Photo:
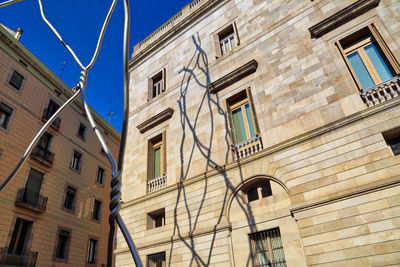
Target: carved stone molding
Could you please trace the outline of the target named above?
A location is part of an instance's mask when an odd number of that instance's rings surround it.
[[[247,63],[231,72],[227,74],[215,81],[211,83],[207,86],[211,93],[216,93],[227,87],[232,84],[255,72],[257,69],[258,65],[257,61],[253,59]]]
[[[319,23],[309,28],[311,35],[315,38],[320,37],[325,34],[329,32],[348,21],[358,16],[379,5],[380,0],[359,0],[354,3],[322,21]]]
[[[137,127],[141,134],[142,133],[143,133],[154,127],[159,124],[167,120],[172,117],[174,111],[172,108],[168,108],[154,116],[142,123],[137,126]]]

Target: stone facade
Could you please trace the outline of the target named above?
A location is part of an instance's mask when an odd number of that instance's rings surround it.
[[[32,153],[14,177],[0,193],[0,266],[16,266],[14,264],[23,264],[28,265],[36,261],[36,266],[105,266],[109,227],[108,214],[111,168],[106,156],[101,150],[100,145],[91,129],[80,100],[77,101],[61,113],[58,127],[51,126],[47,132],[53,136],[49,147]],[[1,119],[0,136],[0,171],[1,183],[9,175],[38,131],[44,124],[44,111],[49,105],[50,100],[62,105],[73,94],[72,90],[65,84],[8,32],[0,26],[0,102],[13,109],[7,124]],[[105,121],[101,116],[94,112],[94,117],[101,130],[107,133],[106,139],[113,154],[117,155],[121,135]],[[39,185],[40,195],[37,201],[30,200],[29,193],[18,195],[22,188],[28,188],[31,169],[44,174]],[[66,260],[55,258],[59,229],[69,230],[69,247],[66,252]],[[94,264],[87,264],[89,238],[97,240],[97,255]],[[66,186],[71,185],[76,189],[75,200],[70,210],[65,208]],[[79,171],[72,170],[71,165],[74,150],[82,154]],[[24,77],[18,90],[10,84],[14,70]],[[102,201],[99,220],[92,220],[93,207],[95,199]],[[103,168],[105,172],[103,184],[96,183],[99,167]],[[78,130],[80,123],[86,126],[85,134],[79,137]],[[18,238],[12,242],[16,227],[22,231]],[[24,227],[18,228],[17,223],[26,222]],[[29,256],[23,260],[23,255]],[[24,228],[28,233],[23,234]]]
[[[286,1],[234,0],[195,0],[135,47],[130,64],[130,86],[131,90],[129,126],[122,191],[124,203],[120,212],[134,239],[143,263],[148,264],[148,255],[165,252],[165,266],[257,266],[251,236],[266,230],[279,229],[287,266],[400,266],[400,211],[400,157],[394,155],[388,143],[388,132],[399,134],[400,121],[399,70],[394,70],[395,81],[367,90],[359,90],[356,80],[340,51],[338,42],[360,30],[376,31],[375,38],[387,52],[395,69],[400,59],[400,6],[398,0],[290,0]],[[232,147],[235,143],[229,109],[231,98],[247,90],[259,139],[263,146],[252,146],[238,161]],[[165,150],[164,177],[154,189],[149,190],[149,158],[152,139],[162,133]],[[273,195],[248,202],[248,187],[269,180]],[[119,236],[116,252],[116,266],[135,266],[123,238]],[[230,28],[234,29],[236,47],[222,56],[215,43]],[[165,210],[165,223],[160,227],[149,227],[150,214],[159,210]],[[160,71],[164,80],[165,91],[152,95],[152,83]],[[174,110],[168,119],[163,115],[168,108]],[[247,148],[237,148],[240,153]]]

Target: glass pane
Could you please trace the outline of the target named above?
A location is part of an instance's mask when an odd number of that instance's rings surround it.
[[[162,149],[158,148],[154,150],[154,178],[161,176],[161,150]]]
[[[398,137],[388,140],[388,144],[389,144],[392,150],[394,155],[399,155],[400,153],[400,137]]]
[[[235,134],[237,143],[243,142],[243,141],[247,140],[246,135],[243,117],[241,108],[238,108],[232,112],[233,116],[234,126],[235,130]]]
[[[258,262],[259,260],[258,264],[263,266],[269,264],[270,262],[269,255],[267,251],[266,252],[262,252],[258,253]]]
[[[367,54],[375,68],[382,82],[388,80],[393,77],[388,65],[386,63],[381,54],[378,50],[375,44],[370,44],[364,48]]]
[[[253,137],[255,137],[255,131],[253,121],[251,114],[250,107],[248,103],[245,106],[246,114],[249,128],[250,132],[250,138]]]
[[[249,202],[254,201],[259,199],[257,189],[257,187],[256,187],[254,188],[253,188],[247,191],[248,201]]]
[[[272,194],[270,183],[271,182],[268,182],[262,185],[261,186],[261,193],[263,198],[266,197],[271,196]]]
[[[229,40],[225,40],[224,43],[225,47],[225,51],[227,52],[230,51],[229,44]]]
[[[360,83],[361,83],[362,89],[367,89],[375,85],[362,60],[357,51],[347,56],[348,59]]]
[[[235,41],[233,36],[231,37],[230,38],[230,44],[232,49],[235,48]]]

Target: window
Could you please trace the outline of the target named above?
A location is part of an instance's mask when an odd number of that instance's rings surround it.
[[[0,125],[2,128],[7,129],[9,123],[13,110],[13,109],[4,103],[2,102],[0,102]]]
[[[52,134],[45,132],[39,140],[37,144],[37,146],[38,146],[47,151],[50,151],[51,149],[53,139],[53,135],[50,135]]]
[[[14,227],[10,243],[8,249],[8,254],[20,255],[24,255],[27,251],[28,247],[28,243],[30,238],[33,222],[19,218],[17,218]]]
[[[16,71],[14,71],[9,82],[9,84],[13,86],[15,89],[19,90],[21,87],[24,79],[23,75],[22,75]]]
[[[77,189],[71,186],[67,186],[65,194],[64,202],[63,207],[66,209],[73,211],[75,208],[75,203],[77,191]]]
[[[249,202],[250,202],[263,198],[267,197],[272,195],[272,192],[269,180],[262,180],[257,182],[256,182],[242,189],[245,194],[246,194],[248,201]]]
[[[48,119],[57,111],[60,106],[59,104],[54,101],[55,100],[50,99],[47,107],[44,111],[43,118],[47,120]]]
[[[250,238],[253,264],[256,267],[265,267],[269,266],[280,267],[286,267],[286,264],[283,247],[281,238],[279,228],[275,228],[268,230],[264,231],[250,234],[249,237]]]
[[[248,89],[228,99],[229,113],[231,123],[234,137],[236,143],[241,143],[252,138],[256,137],[258,130],[256,127],[256,124],[253,107]]]
[[[103,168],[99,167],[98,170],[96,182],[99,184],[103,185],[104,183],[104,176],[105,170]]]
[[[165,252],[162,252],[153,254],[147,256],[147,267],[164,267],[166,263],[166,261]]]
[[[165,167],[166,158],[165,160],[166,155],[165,146],[165,132],[163,132],[163,133],[154,138],[149,141],[148,162],[148,178],[149,180],[160,177],[164,175],[165,175]]]
[[[70,231],[63,229],[59,229],[58,234],[55,253],[55,259],[67,260],[68,256],[69,245],[70,241]]]
[[[44,174],[34,169],[30,169],[29,175],[26,183],[23,198],[23,202],[29,204],[33,206],[37,206],[40,194],[41,186],[42,188],[42,183],[44,176]]]
[[[100,201],[96,199],[94,201],[92,216],[92,220],[93,219],[97,221],[101,220],[100,219],[101,213],[100,215],[101,209],[101,205],[102,205],[101,201]]]
[[[81,161],[82,157],[81,153],[77,152],[78,151],[75,151],[74,150],[73,155],[71,163],[71,168],[74,170],[79,172],[81,169]]]
[[[337,45],[342,54],[349,69],[360,90],[365,90],[392,78],[397,74],[394,68],[397,64],[394,58],[381,37],[373,25],[364,28],[337,42]]]
[[[77,136],[81,138],[83,140],[85,140],[86,134],[86,128],[87,128],[84,124],[80,123],[78,129]]]
[[[165,210],[164,208],[150,213],[148,213],[147,220],[147,229],[151,229],[161,227],[165,225]]]
[[[91,264],[95,264],[96,262],[97,246],[98,240],[90,238],[89,241],[87,257],[87,263]]]
[[[227,54],[237,46],[239,45],[239,40],[236,27],[236,25],[234,22],[216,34],[215,33],[214,38],[216,53],[216,57],[218,57]]]
[[[385,140],[387,144],[390,148],[394,156],[399,155],[400,155],[400,128],[396,128],[383,133],[382,133]]]
[[[148,99],[149,100],[156,97],[162,93],[165,92],[166,88],[166,70],[165,68],[159,72],[155,75],[149,79]]]

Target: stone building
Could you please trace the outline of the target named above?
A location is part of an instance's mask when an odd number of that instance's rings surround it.
[[[400,5],[398,0],[195,0],[135,46],[130,63],[130,124],[122,192],[124,202],[120,211],[134,239],[143,262],[148,266],[390,266],[400,265],[400,99]],[[116,252],[116,266],[134,266],[124,240],[119,237]]]
[[[37,144],[27,160],[16,175],[0,193],[0,266],[103,266],[106,262],[106,253],[109,228],[108,219],[108,211],[111,169],[106,157],[90,126],[80,100],[76,100],[74,104],[61,113]],[[31,53],[12,35],[13,31],[0,26],[0,180],[1,184],[11,172],[38,131],[62,103],[72,96],[73,91]],[[116,156],[121,135],[93,110],[95,120],[103,132],[113,154]]]

